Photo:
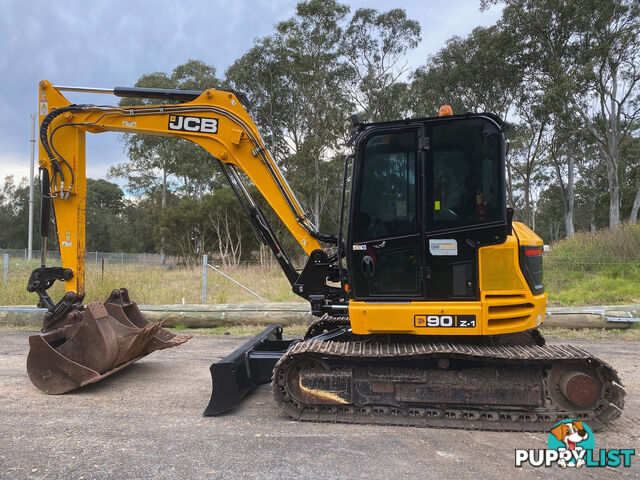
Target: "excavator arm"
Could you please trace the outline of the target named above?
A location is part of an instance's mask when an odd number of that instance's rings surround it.
[[[31,350],[28,359],[28,370],[33,383],[46,393],[62,393],[96,381],[151,352],[183,343],[190,336],[176,335],[145,319],[125,289],[114,290],[107,301],[82,305],[85,294],[86,133],[119,132],[182,138],[198,144],[219,161],[221,168],[261,240],[270,247],[296,293],[309,300],[317,314],[336,309],[346,313],[343,288],[327,285],[327,278],[337,279],[336,256],[328,257],[319,242],[338,243],[335,237],[319,233],[307,217],[280,170],[267,150],[254,123],[245,109],[243,96],[232,91],[211,89],[196,91],[131,88],[100,89],[76,87],[56,87],[44,79],[39,85],[40,144],[39,148],[42,251],[41,266],[32,272],[27,289],[40,295],[39,306],[46,308],[41,334],[30,337]],[[300,274],[244,184],[240,172],[249,177],[309,257],[307,264]],[[64,91],[103,93],[124,97],[165,99],[175,103],[123,107],[73,104],[63,95]],[[45,262],[51,203],[63,267],[48,267]],[[57,281],[64,281],[66,294],[56,303],[46,292]]]
[[[230,91],[209,89],[203,92],[192,92],[151,89],[117,88],[108,92],[121,96],[145,98],[190,99],[190,101],[178,104],[125,107],[107,107],[91,105],[72,105],[60,91],[83,89],[70,87],[56,87],[43,80],[39,87],[40,124],[40,148],[39,163],[50,179],[50,192],[41,192],[53,200],[57,230],[63,266],[72,270],[73,277],[65,280],[66,291],[75,291],[79,297],[84,293],[84,249],[86,181],[85,134],[110,131],[182,138],[198,144],[225,165],[225,174],[243,197],[249,210],[255,207],[243,185],[237,169],[245,173],[252,181],[307,254],[322,248],[318,240],[333,240],[318,233],[305,214],[277,165],[268,152],[255,125],[237,95]],[[294,273],[287,265],[284,271],[291,280]],[[263,221],[250,211],[255,223]],[[287,255],[282,251],[277,257]],[[98,89],[87,89],[94,92]]]

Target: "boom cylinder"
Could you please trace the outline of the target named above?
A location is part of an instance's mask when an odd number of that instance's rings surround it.
[[[158,89],[158,88],[125,87],[115,87],[113,90],[113,94],[119,97],[143,98],[167,100],[186,101],[191,101],[200,96],[204,92],[195,90]]]
[[[49,232],[50,214],[51,206],[50,191],[49,172],[45,169],[41,169],[41,199],[40,222],[41,246],[41,266],[46,267],[46,255],[47,239]]]

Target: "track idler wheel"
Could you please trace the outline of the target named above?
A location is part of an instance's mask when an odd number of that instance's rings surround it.
[[[560,391],[570,402],[579,407],[586,407],[595,403],[599,396],[600,388],[600,383],[597,379],[586,373],[581,371],[570,371],[563,375],[559,383]]]

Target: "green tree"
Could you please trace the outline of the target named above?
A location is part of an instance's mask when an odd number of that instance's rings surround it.
[[[541,192],[537,203],[536,216],[536,233],[541,236],[546,244],[551,244],[565,236],[563,220],[558,216],[558,212],[562,209],[562,192],[559,186],[552,184]]]
[[[533,228],[533,209],[534,197],[533,193],[536,181],[540,176],[542,166],[547,147],[545,136],[549,126],[549,118],[536,108],[536,103],[528,94],[524,94],[517,100],[516,112],[521,122],[510,125],[512,130],[508,133],[511,143],[510,153],[506,158],[507,174],[509,182],[508,193],[512,203],[514,195],[513,181],[515,176],[520,182],[523,200],[523,214],[517,217]]]
[[[257,41],[254,47],[227,70],[226,77],[234,87],[247,93],[253,106],[254,117],[261,129],[267,132],[266,139],[276,160],[283,169],[303,204],[310,210],[315,224],[319,227],[322,213],[327,207],[326,202],[334,197],[331,193],[335,186],[329,179],[336,177],[331,170],[336,167],[330,160],[345,138],[345,125],[351,106],[342,87],[349,78],[350,68],[341,58],[340,45],[343,30],[340,26],[349,11],[348,7],[334,1],[309,0],[298,3],[296,16],[277,25],[274,34]]]
[[[259,248],[258,241],[244,212],[238,205],[238,201],[230,187],[218,188],[204,199],[204,207],[208,226],[212,231],[213,236],[209,250],[221,265],[231,265],[236,266],[243,260],[251,260],[251,253]]]
[[[226,71],[226,80],[232,84],[236,89],[243,92],[249,99],[251,116],[259,127],[261,135],[273,158],[282,166],[283,161],[290,153],[289,141],[287,136],[295,124],[290,92],[292,87],[284,81],[284,73],[286,60],[277,46],[274,38],[270,36],[256,40],[254,46],[240,58],[235,61]]]
[[[505,3],[500,25],[519,39],[523,57],[527,59],[531,75],[555,106],[568,105],[581,119],[580,128],[590,134],[607,169],[609,197],[609,222],[611,227],[617,226],[620,220],[620,149],[622,142],[632,134],[634,123],[640,114],[638,99],[640,84],[640,71],[637,67],[640,57],[640,4],[633,0],[576,0],[571,2],[550,0],[483,0],[481,4]]]
[[[616,227],[620,221],[620,178],[621,146],[632,134],[636,122],[640,117],[640,108],[638,101],[640,94],[640,70],[637,66],[640,62],[640,4],[632,0],[609,0],[597,1],[591,0],[587,2],[587,10],[580,13],[589,15],[589,29],[583,35],[582,45],[587,45],[588,61],[586,65],[587,95],[577,98],[575,104],[583,120],[586,131],[590,133],[597,144],[599,152],[606,162],[610,197],[609,210],[609,227]],[[595,102],[595,116],[593,107]]]
[[[575,233],[574,214],[574,206],[575,202],[574,195],[576,175],[576,153],[578,150],[575,144],[577,140],[572,134],[572,128],[565,124],[555,123],[552,128],[552,132],[549,137],[548,154],[562,195],[564,215],[565,231],[567,236],[571,236]]]
[[[516,43],[511,35],[495,26],[487,28],[477,27],[465,38],[455,36],[447,41],[445,47],[429,58],[424,66],[418,68],[414,75],[411,87],[410,103],[412,111],[417,115],[432,116],[436,114],[440,105],[447,104],[451,105],[455,113],[463,113],[469,111],[492,112],[505,119],[512,113],[523,79],[523,74],[517,59]]]
[[[368,8],[361,8],[355,12],[344,32],[340,51],[348,61],[353,73],[352,80],[345,85],[349,87],[350,99],[361,112],[364,121],[372,122],[399,119],[408,111],[408,85],[401,80],[410,71],[405,55],[417,46],[420,40],[420,26],[417,21],[408,19],[405,11],[398,8],[383,12]]]
[[[609,195],[606,168],[603,162],[598,161],[586,162],[579,166],[580,178],[576,181],[575,190],[575,225],[577,231],[590,231],[594,233],[599,229],[607,227],[609,223],[608,214]]]
[[[161,192],[156,189],[145,196],[129,199],[125,199],[121,217],[126,227],[126,236],[121,239],[125,244],[120,250],[130,252],[160,252],[160,246],[159,237],[155,238],[154,231],[159,222],[161,212],[159,208]]]
[[[11,249],[19,249],[27,247],[28,231],[28,210],[29,188],[27,178],[22,178],[19,183],[16,183],[12,174],[4,178],[4,182],[0,190],[0,248]]]
[[[126,236],[126,232],[120,216],[124,206],[123,202],[124,192],[115,184],[102,179],[96,180],[87,177],[86,220],[86,249],[90,251],[96,251],[109,252],[117,250],[127,250],[118,240]]]
[[[166,206],[166,195],[171,177],[179,181],[178,189],[187,195],[200,199],[217,172],[215,161],[207,152],[192,142],[175,138],[159,136],[131,134],[123,137],[126,151],[129,161],[110,168],[108,176],[126,178],[128,190],[134,193],[147,193],[153,185],[162,185],[162,206]],[[167,88],[172,89],[202,90],[219,87],[222,83],[216,76],[215,68],[197,60],[190,60],[184,64],[177,66],[170,75],[160,72],[143,75],[136,83],[135,87]],[[134,98],[126,98],[121,101],[121,106],[146,104],[171,103],[175,102]]]
[[[185,197],[177,199],[171,206],[163,211],[156,228],[156,234],[161,238],[164,252],[170,255],[179,256],[190,264],[195,260],[202,257],[210,240],[212,233],[207,224],[206,215],[203,209],[203,203],[191,198]]]

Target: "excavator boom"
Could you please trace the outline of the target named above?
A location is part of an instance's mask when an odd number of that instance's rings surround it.
[[[41,266],[32,272],[27,289],[40,295],[39,305],[47,309],[43,321],[42,333],[31,337],[27,368],[33,384],[47,393],[63,393],[99,380],[156,350],[177,346],[191,337],[185,334],[175,335],[156,323],[147,321],[129,297],[126,289],[115,289],[107,301],[82,304],[85,293],[85,248],[86,168],[85,134],[109,131],[168,136],[187,139],[200,145],[220,161],[224,172],[234,188],[262,240],[272,248],[285,273],[292,283],[299,277],[290,259],[268,225],[264,216],[248,193],[236,168],[240,169],[256,182],[259,189],[307,253],[320,249],[318,238],[323,238],[307,218],[279,169],[266,150],[255,125],[242,105],[243,97],[230,91],[208,90],[203,92],[132,88],[99,89],[76,87],[56,87],[43,80],[39,85],[40,140],[39,151],[41,208],[42,257]],[[126,108],[71,104],[63,95],[64,91],[113,94],[122,97],[153,98],[182,103],[161,105],[144,105]],[[62,267],[46,267],[46,252],[51,206],[55,213],[55,222]],[[46,293],[55,281],[64,281],[66,293],[57,303]]]

